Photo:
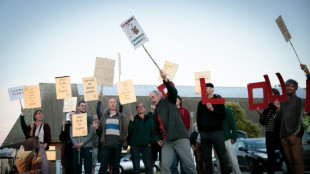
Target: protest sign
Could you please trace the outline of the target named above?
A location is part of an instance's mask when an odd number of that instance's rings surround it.
[[[23,89],[24,86],[21,86],[17,87],[9,88],[8,91],[10,99],[10,101],[12,101],[22,99],[24,98]]]
[[[24,94],[24,98],[25,108],[37,108],[41,107],[41,105],[40,90],[39,85],[35,85],[33,86],[25,86],[23,89]]]
[[[76,114],[72,115],[72,137],[85,136],[87,136],[87,114],[85,113],[81,114]]]
[[[97,57],[96,60],[94,75],[95,78],[96,76],[97,84],[98,84],[106,86],[112,86],[113,84],[114,74],[115,60],[105,58],[101,58]]]
[[[71,93],[71,89],[70,76],[66,76],[62,77],[57,77],[55,78],[56,94],[56,98],[58,99],[62,99],[67,98],[72,96]]]
[[[95,77],[90,77],[88,78],[84,78],[82,79],[83,83],[84,99],[84,101],[87,101],[98,100],[98,93],[97,82]]]
[[[168,61],[165,61],[164,66],[162,70],[165,72],[166,72],[167,76],[167,78],[171,81],[173,81],[174,78],[179,65]],[[158,81],[161,81],[162,83],[163,80],[159,75]]]
[[[205,78],[205,82],[208,83],[212,82],[211,81],[211,74],[210,76],[211,72],[209,71],[205,71],[201,72],[195,72],[195,94],[199,94],[201,93],[200,82],[200,78]]]
[[[63,112],[67,112],[76,111],[77,99],[77,97],[69,97],[71,98],[66,98],[64,99],[64,103]]]
[[[281,32],[284,37],[286,42],[290,41],[291,37],[291,36],[281,16],[281,14],[276,20],[276,22]]]
[[[144,32],[138,23],[134,16],[132,16],[124,22],[120,24],[121,27],[125,33],[129,40],[132,44],[135,49],[142,45],[148,41],[148,39]]]
[[[135,102],[137,101],[136,98],[133,82],[132,80],[128,80],[126,81],[122,81],[117,83],[117,88],[119,96],[120,102],[122,105]]]

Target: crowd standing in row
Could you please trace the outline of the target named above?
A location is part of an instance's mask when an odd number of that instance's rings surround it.
[[[136,108],[137,115],[133,116],[130,112],[129,119],[121,112],[117,110],[117,100],[111,97],[108,101],[108,108],[102,113],[100,109],[102,101],[103,93],[99,94],[95,120],[88,114],[87,119],[87,136],[79,137],[72,137],[72,129],[71,122],[74,111],[68,113],[67,119],[63,121],[59,138],[62,142],[62,159],[63,173],[68,174],[72,173],[77,174],[82,173],[82,159],[84,159],[84,169],[86,174],[94,173],[96,162],[100,163],[99,174],[106,174],[108,169],[110,173],[118,174],[122,149],[130,146],[131,157],[135,173],[140,173],[140,154],[142,158],[146,174],[151,174],[155,161],[159,158],[161,165],[161,174],[177,173],[176,168],[180,160],[181,174],[213,173],[212,154],[212,148],[214,148],[219,160],[221,173],[225,174],[229,173],[240,174],[237,158],[232,146],[236,140],[237,131],[234,117],[230,108],[224,106],[224,104],[198,103],[197,122],[189,139],[188,133],[190,125],[190,119],[188,110],[182,106],[182,100],[173,84],[169,80],[165,72],[159,71],[168,92],[167,98],[163,98],[160,92],[156,90],[150,92],[149,97],[152,104],[151,111],[146,115],[144,103],[137,103]],[[260,116],[259,120],[261,124],[266,126],[266,141],[268,157],[268,173],[274,173],[274,167],[275,162],[274,151],[279,149],[289,165],[289,173],[304,174],[304,166],[302,156],[301,138],[304,126],[310,133],[310,124],[309,113],[303,110],[303,101],[295,95],[298,85],[296,81],[290,79],[285,82],[288,100],[283,102],[276,101],[269,104],[268,109],[262,110],[256,108]],[[43,153],[41,169],[42,173],[48,173],[46,151],[51,141],[50,125],[43,122],[43,110],[36,110],[33,116],[34,120],[27,128],[22,107],[21,112],[21,126],[26,137],[39,136],[40,149]],[[213,94],[215,86],[211,83],[206,83],[206,90],[208,98],[222,98],[217,94]],[[80,101],[77,107],[79,113],[87,113],[87,107],[85,101]],[[307,73],[307,79],[310,79],[310,73],[306,65],[301,64],[301,69]],[[195,152],[196,168],[191,154],[191,149]],[[273,95],[279,95],[279,91],[273,89]]]

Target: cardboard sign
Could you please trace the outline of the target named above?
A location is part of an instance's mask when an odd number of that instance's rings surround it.
[[[85,136],[87,136],[87,114],[85,113],[81,114],[76,114],[72,115],[72,137]]]
[[[25,108],[37,108],[41,107],[41,105],[40,90],[39,85],[35,85],[33,86],[25,86],[23,89],[24,94],[24,98]]]
[[[306,98],[305,107],[305,111],[310,112],[310,80],[306,80]]]
[[[165,91],[166,87],[164,83],[162,84],[156,88],[160,91],[158,92],[161,92],[163,98],[166,98],[168,94],[168,92],[166,93]],[[173,82],[171,81],[169,82],[171,82],[173,86],[175,86]]]
[[[8,91],[10,99],[10,101],[12,101],[22,99],[24,98],[23,89],[24,86],[21,86],[17,87],[9,88]]]
[[[291,38],[291,36],[281,16],[281,14],[276,20],[276,22],[280,30],[286,41],[287,43]]]
[[[64,103],[63,112],[67,112],[76,111],[77,99],[77,97],[69,97],[71,98],[66,98],[64,99]]]
[[[71,89],[70,76],[67,76],[63,77],[56,77],[55,79],[56,93],[56,97],[57,99],[61,99],[68,98],[72,96],[71,91]]]
[[[114,74],[115,60],[105,58],[101,58],[97,57],[96,60],[94,75],[94,78],[95,76],[97,80],[97,84],[103,85],[106,86],[112,86],[113,84]]]
[[[258,82],[256,83],[250,83],[247,85],[248,93],[249,106],[249,110],[256,110],[257,107],[260,107],[260,109],[267,109],[268,107],[268,94],[266,86],[266,82]],[[262,88],[263,90],[263,94],[264,98],[263,99],[263,103],[260,103],[254,104],[253,97],[253,89],[255,89],[256,88]]]
[[[165,72],[166,72],[167,76],[167,77],[171,82],[174,78],[179,65],[168,61],[165,61],[164,66],[162,70]],[[159,75],[158,81],[162,82],[163,80]]]
[[[200,82],[200,78],[205,78],[205,82],[208,83],[212,82],[211,81],[211,74],[210,76],[211,72],[209,71],[206,71],[202,72],[195,72],[195,94],[199,94],[201,93]]]
[[[84,97],[84,101],[87,101],[98,100],[98,93],[97,82],[95,77],[92,77],[88,78],[83,78],[83,85]]]
[[[126,81],[118,82],[117,84],[117,88],[119,96],[120,102],[122,105],[135,102],[137,101],[136,98],[133,82],[132,80],[128,80]]]
[[[147,37],[142,29],[138,23],[134,16],[131,17],[121,24],[120,25],[123,30],[135,49],[142,45],[148,41],[149,41]]]
[[[201,90],[202,104],[204,105],[208,103],[215,104],[225,104],[225,98],[208,98],[206,91],[206,85],[205,78],[201,78],[199,79],[200,81]]]

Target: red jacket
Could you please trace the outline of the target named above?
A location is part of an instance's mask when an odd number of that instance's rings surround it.
[[[183,122],[185,127],[188,132],[190,128],[190,119],[189,112],[186,108],[182,107],[181,107],[179,108],[178,108]]]

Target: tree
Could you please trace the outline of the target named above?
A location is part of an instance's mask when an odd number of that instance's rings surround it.
[[[233,102],[225,102],[225,106],[229,107],[232,111],[234,115],[236,123],[237,130],[238,129],[247,132],[249,138],[254,138],[259,136],[261,130],[258,126],[258,124],[254,123],[251,121],[246,119],[245,116],[245,111],[244,109],[240,107],[239,103]]]

